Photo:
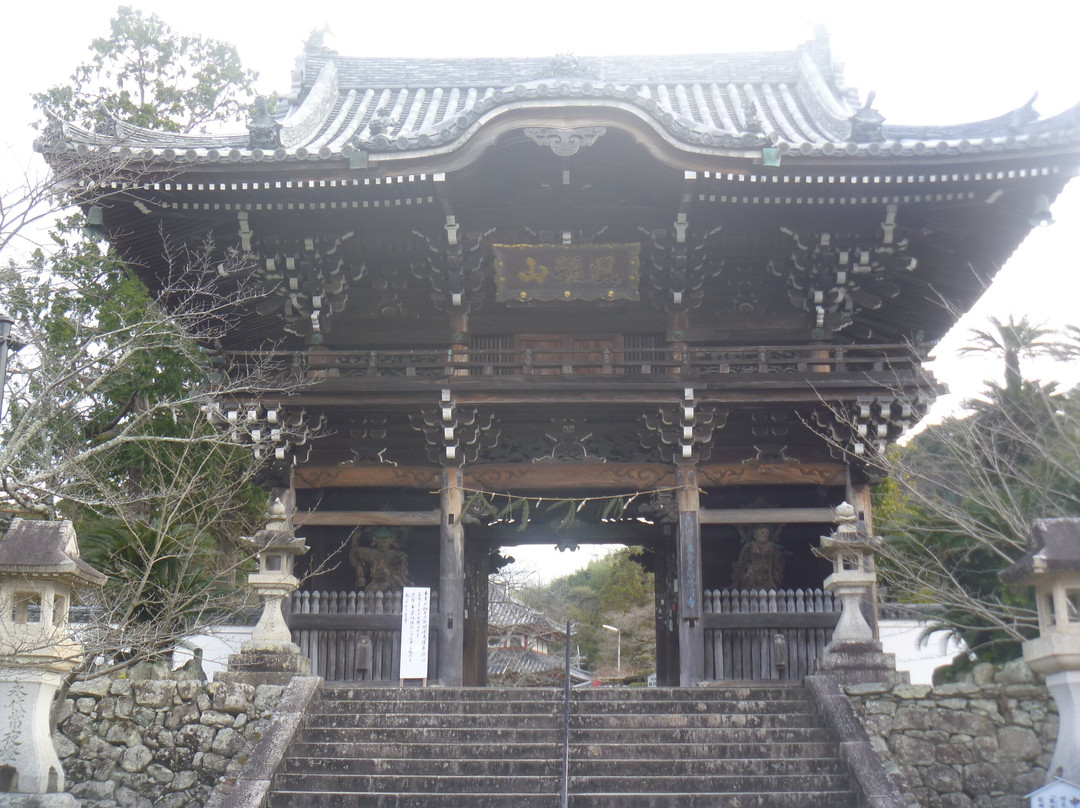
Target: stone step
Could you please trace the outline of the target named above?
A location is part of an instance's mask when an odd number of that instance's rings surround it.
[[[418,729],[425,728],[501,728],[512,727],[518,729],[562,729],[562,716],[534,714],[514,715],[469,714],[441,712],[414,713],[318,714],[308,716],[305,729],[336,729],[367,730],[373,728],[391,728],[410,727]]]
[[[562,744],[561,735],[558,740],[544,743],[480,742],[464,746],[451,742],[342,742],[324,743],[302,740],[290,746],[289,759],[390,759],[413,758],[438,760],[505,757],[509,759],[558,758],[561,762]],[[796,741],[778,742],[723,742],[710,744],[706,750],[698,743],[663,743],[653,742],[619,744],[571,744],[571,760],[606,759],[675,760],[702,758],[705,754],[715,759],[772,758],[823,758],[836,756],[836,746],[830,739],[816,740],[802,738]]]
[[[570,707],[572,715],[639,714],[680,714],[707,713],[742,714],[802,714],[815,712],[804,699],[738,701],[734,700],[634,700],[630,701],[582,700],[573,698]],[[431,712],[431,701],[395,701],[390,703],[351,701],[329,701],[323,700],[315,703],[309,712],[309,716],[379,714],[427,714]],[[450,704],[453,713],[464,715],[563,715],[563,702],[513,700],[505,702],[477,701]]]
[[[275,790],[317,794],[342,792],[360,795],[378,793],[403,793],[468,794],[484,792],[497,793],[522,793],[530,791],[537,793],[556,793],[561,787],[561,774],[543,777],[537,776],[493,776],[423,775],[417,776],[396,774],[380,775],[326,774],[278,774],[273,781]]]
[[[304,791],[293,791],[275,790],[269,795],[268,808],[558,808],[561,804],[560,794],[556,793],[543,794],[534,790],[518,793],[493,793],[486,791],[468,794],[404,793],[361,794],[346,792],[311,793]],[[633,808],[628,803],[622,803],[622,808]]]
[[[657,728],[643,727],[636,728],[571,728],[571,743],[604,745],[658,742],[688,744],[747,743],[788,743],[802,741],[828,741],[832,738],[826,729],[819,727],[768,727],[750,728],[728,727],[704,728],[672,728],[664,730],[661,737]],[[429,743],[433,742],[466,744],[485,743],[529,743],[562,742],[562,728],[539,729],[504,727],[458,727],[454,728],[432,727],[377,727],[360,730],[348,728],[315,728],[303,729],[301,737],[303,741],[318,743],[342,743],[361,741],[380,743]]]
[[[562,729],[562,716],[530,714],[515,716],[445,712],[423,713],[320,714],[309,716],[305,727],[310,730],[321,729],[425,728],[468,729],[497,728],[511,726],[518,729]],[[639,713],[620,715],[614,712],[595,715],[571,715],[570,722],[571,729],[610,728],[647,729],[661,731],[672,728],[763,728],[774,727],[789,728],[822,726],[820,717],[813,713],[785,714],[728,714],[724,713],[660,714]]]
[[[534,791],[540,793],[556,792],[561,786],[561,777],[528,775],[495,776],[320,773],[284,773],[273,778],[275,790],[313,793],[344,792],[356,794],[392,792],[458,794],[486,791],[498,793]],[[690,777],[665,776],[575,776],[570,779],[570,794],[605,793],[642,793],[665,794],[674,792],[719,794],[777,790],[838,791],[849,785],[846,776],[831,774],[767,775],[738,774]]]
[[[546,729],[521,729],[503,726],[487,728],[465,727],[452,728],[428,727],[412,728],[406,727],[384,728],[378,727],[361,730],[346,728],[305,728],[300,735],[303,741],[318,743],[345,743],[358,740],[380,743],[415,743],[434,742],[467,744],[480,743],[532,743],[561,742],[563,735],[562,728],[553,727]]]
[[[268,808],[537,808],[561,808],[563,692],[557,689],[391,688],[324,686],[274,780]],[[833,737],[799,683],[740,684],[711,688],[598,688],[574,691],[571,701],[570,808],[857,808],[849,773],[840,761]]]
[[[520,701],[532,702],[547,701],[562,703],[563,693],[562,688],[453,688],[431,687],[426,688],[366,687],[338,685],[324,685],[320,690],[319,701],[377,701],[384,704],[392,704],[398,701],[413,701],[459,703],[466,701],[489,701],[493,702]],[[684,688],[578,688],[571,692],[572,701],[705,701],[722,700],[733,701],[754,700],[758,701],[803,700],[808,696],[800,682],[778,683],[768,685],[755,684]]]
[[[497,757],[451,758],[441,756],[410,758],[392,757],[336,758],[285,758],[283,773],[378,774],[430,775],[462,775],[499,777],[515,775],[522,776],[557,776],[561,778],[562,772],[561,750],[555,750],[560,752],[559,756],[550,755],[545,758]]]
[[[410,700],[398,699],[390,702],[353,700],[330,700],[323,698],[314,702],[308,712],[310,716],[346,714],[350,715],[377,712],[385,714],[410,713],[411,714],[431,712],[433,704],[430,700]],[[456,702],[448,702],[444,705],[458,714],[525,715],[531,714],[546,715],[558,713],[561,717],[563,707],[562,703],[551,700],[525,700],[515,699],[502,702],[486,700],[471,700]]]
[[[711,745],[719,743],[788,743],[802,741],[829,742],[832,738],[831,733],[822,727],[796,727],[792,728],[774,727],[748,728],[731,727],[719,728],[671,728],[661,732],[648,728],[572,728],[570,735],[572,743],[609,745],[631,743],[649,743],[706,744]]]
[[[852,791],[845,789],[828,792],[800,789],[793,791],[773,791],[718,794],[685,792],[661,794],[624,792],[612,793],[574,794],[569,797],[569,808],[858,808],[858,799]],[[428,808],[422,803],[389,803],[396,808]]]
[[[624,701],[594,700],[581,700],[571,699],[571,714],[634,714],[638,713],[659,714],[690,714],[703,712],[733,714],[765,714],[814,712],[812,708],[805,699],[752,700],[708,699],[659,700],[655,699]],[[561,702],[556,706],[561,714],[562,708]]]
[[[513,775],[561,776],[562,762],[560,757],[536,758],[450,758],[437,756],[412,758],[388,757],[286,758],[283,773],[446,775],[508,776]],[[752,774],[763,775],[824,774],[845,774],[846,768],[834,757],[770,758],[761,757],[714,759],[674,758],[602,758],[584,759],[571,757],[570,772],[572,776],[601,776],[614,773],[645,776],[682,776]]]
[[[685,792],[661,794],[623,792],[619,793],[574,794],[569,797],[570,808],[856,808],[859,801],[850,789],[827,792],[801,790],[719,794]],[[501,794],[487,792],[453,794],[407,793],[360,794],[344,792],[320,793],[278,791],[270,795],[269,808],[431,808],[558,808],[561,804],[560,794],[533,791]]]

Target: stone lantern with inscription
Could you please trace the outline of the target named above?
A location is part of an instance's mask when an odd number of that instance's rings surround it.
[[[79,663],[84,649],[68,635],[68,618],[73,590],[79,585],[103,586],[107,578],[81,560],[72,522],[14,520],[0,544],[0,730],[0,791],[13,795],[18,805],[23,794],[27,805],[74,805],[74,798],[64,793],[64,775],[50,738],[49,719],[51,703],[64,675]]]
[[[1059,778],[1080,783],[1080,517],[1035,520],[1029,539],[1027,552],[1014,564],[1000,574],[1005,583],[1033,585],[1035,589],[1040,635],[1023,643],[1023,657],[1032,669],[1045,676],[1047,686],[1055,698],[1059,713],[1059,729],[1056,746],[1047,774],[1047,783]]]
[[[242,645],[241,654],[230,658],[230,671],[256,671],[270,673],[307,673],[310,669],[310,662],[300,655],[300,648],[291,641],[291,633],[285,621],[282,609],[284,600],[298,587],[299,581],[293,574],[293,563],[296,556],[305,554],[308,550],[304,539],[295,536],[290,509],[276,497],[269,507],[269,517],[265,528],[242,540],[257,553],[259,570],[248,577],[248,584],[262,601],[263,611],[249,641]]]
[[[820,555],[832,561],[834,571],[824,580],[824,588],[841,601],[842,611],[831,640],[817,661],[817,672],[836,675],[846,683],[867,682],[893,682],[907,678],[897,672],[893,655],[883,653],[881,644],[862,612],[862,602],[872,594],[876,578],[874,567],[874,554],[880,540],[870,534],[858,520],[853,506],[845,502],[836,508],[837,527],[831,535],[821,537]]]

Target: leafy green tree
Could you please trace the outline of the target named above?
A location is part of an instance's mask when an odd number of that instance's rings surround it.
[[[228,43],[196,35],[175,33],[155,14],[148,15],[130,6],[120,6],[110,24],[110,35],[92,40],[90,60],[77,66],[68,84],[56,86],[34,96],[36,103],[66,120],[89,126],[104,125],[111,115],[133,125],[181,133],[204,131],[217,122],[240,119],[251,101],[256,73],[243,67],[237,49]]]
[[[554,580],[528,594],[529,603],[562,626],[568,619],[575,624],[577,632],[572,641],[593,668],[601,665],[614,668],[616,660],[616,636],[602,628],[605,623],[621,629],[623,672],[651,670],[655,664],[655,643],[653,575],[645,571],[637,560],[641,548],[622,548],[615,553],[593,560],[583,569]]]
[[[935,625],[952,631],[983,659],[1007,659],[1020,655],[1019,643],[1037,630],[1033,601],[1029,591],[1004,587],[997,574],[1023,553],[1033,519],[1080,514],[1080,390],[1061,392],[1053,385],[1026,381],[1021,372],[1020,357],[1037,355],[1068,356],[1075,348],[1069,341],[1025,321],[1005,323],[992,321],[992,330],[976,332],[973,350],[996,350],[1003,360],[1005,385],[990,383],[983,396],[967,404],[967,412],[929,427],[902,450],[882,459],[891,479],[880,493],[877,530],[886,540],[880,556],[880,574],[892,597],[903,602],[936,604]]]
[[[205,418],[206,405],[220,397],[252,397],[280,388],[276,374],[256,366],[237,371],[209,366],[204,348],[225,334],[237,310],[250,303],[242,257],[230,258],[213,244],[161,244],[167,272],[153,292],[112,251],[84,235],[82,214],[64,212],[71,178],[94,177],[103,189],[139,169],[109,155],[89,154],[53,161],[53,176],[41,186],[5,192],[0,210],[0,306],[16,319],[15,335],[25,346],[11,359],[0,442],[0,517],[73,518],[87,557],[111,578],[102,596],[93,601],[95,620],[84,635],[93,655],[147,657],[169,647],[198,621],[219,621],[243,606],[243,591],[232,585],[248,560],[235,541],[262,526],[265,496],[256,483],[262,468],[240,434],[222,432]],[[37,100],[69,120],[93,125],[101,101],[122,121],[184,133],[239,114],[254,75],[240,68],[234,48],[202,38],[176,35],[155,17],[122,6],[109,37],[93,42],[93,59],[75,70],[71,85],[43,93]],[[48,242],[23,259],[7,250],[36,217],[60,216]],[[217,271],[223,259],[231,275],[226,282]]]

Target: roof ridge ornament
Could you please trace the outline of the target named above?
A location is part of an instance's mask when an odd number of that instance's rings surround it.
[[[1039,119],[1039,113],[1035,110],[1034,105],[1038,97],[1038,92],[1035,92],[1025,105],[1013,111],[1010,116],[1008,127],[1010,131],[1016,132],[1022,129],[1027,125]]]
[[[862,107],[857,110],[849,119],[851,129],[850,134],[850,140],[855,143],[884,142],[883,124],[885,117],[872,107],[876,95],[876,91],[871,91]]]
[[[599,71],[593,66],[588,64],[571,53],[557,54],[552,58],[547,71],[537,78],[599,78]]]
[[[281,146],[280,137],[282,126],[270,113],[268,101],[265,96],[258,95],[253,103],[250,120],[247,126],[249,133],[249,148],[275,149]]]
[[[749,133],[760,134],[763,132],[763,128],[762,123],[758,114],[758,107],[750,97],[743,98],[742,107],[745,119],[745,131]]]

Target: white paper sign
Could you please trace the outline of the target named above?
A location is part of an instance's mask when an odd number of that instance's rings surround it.
[[[430,600],[430,587],[404,587],[403,591],[402,606],[402,625],[400,671],[400,679],[426,679],[428,675],[428,659]]]

